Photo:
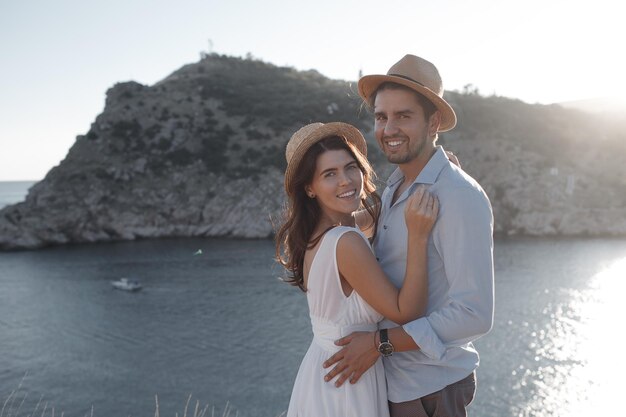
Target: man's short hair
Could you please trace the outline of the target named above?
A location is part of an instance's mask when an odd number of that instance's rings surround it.
[[[426,120],[428,120],[437,109],[437,108],[431,101],[421,94],[417,92],[409,87],[399,84],[392,82],[385,82],[380,84],[376,90],[372,93],[367,101],[368,107],[373,110],[374,108],[374,103],[378,92],[385,90],[402,90],[410,92],[414,94],[418,102],[421,106],[423,110]]]

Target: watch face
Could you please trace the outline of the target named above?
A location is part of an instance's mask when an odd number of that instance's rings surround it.
[[[387,342],[382,342],[379,346],[378,351],[384,356],[391,356],[394,350],[393,346],[391,343]]]

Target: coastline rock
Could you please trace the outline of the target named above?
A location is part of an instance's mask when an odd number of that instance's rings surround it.
[[[352,83],[329,79],[314,71],[298,71],[253,60],[213,55],[186,66],[151,87],[134,82],[118,83],[108,91],[105,108],[85,135],[79,136],[64,160],[29,190],[26,201],[0,209],[0,250],[29,249],[58,244],[185,236],[270,238],[283,204],[284,147],[292,132],[310,121],[343,121],[357,126],[367,136],[369,157],[379,174],[381,191],[390,170],[372,136],[372,116],[362,109]],[[439,143],[459,156],[464,169],[481,183],[493,204],[496,233],[507,235],[565,236],[626,235],[626,166],[614,158],[626,152],[626,123],[623,119],[609,120],[556,106],[531,105],[502,97],[483,97],[474,92],[448,92],[446,96],[460,119],[454,131],[440,134]]]

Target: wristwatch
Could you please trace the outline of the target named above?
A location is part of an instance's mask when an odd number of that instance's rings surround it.
[[[389,340],[388,335],[388,329],[382,329],[379,331],[380,337],[380,342],[378,346],[378,352],[384,357],[388,357],[392,355],[394,351],[394,347]]]

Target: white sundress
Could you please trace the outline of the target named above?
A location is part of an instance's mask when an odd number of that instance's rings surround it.
[[[334,384],[337,378],[325,383],[323,377],[333,368],[323,369],[323,362],[340,349],[334,341],[355,331],[372,331],[378,328],[377,324],[383,317],[370,306],[354,291],[347,297],[343,294],[336,258],[336,249],[339,238],[346,232],[356,232],[367,241],[366,237],[355,227],[338,226],[326,232],[312,262],[308,280],[307,297],[313,333],[313,340],[301,363],[294,385],[286,417],[389,417],[386,384],[383,365],[381,358],[368,370],[364,373],[356,384],[350,384],[349,379],[338,389]]]

